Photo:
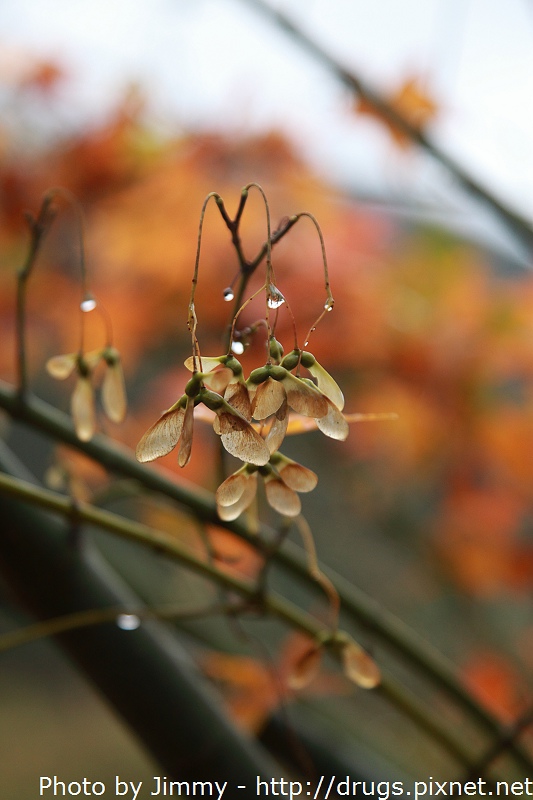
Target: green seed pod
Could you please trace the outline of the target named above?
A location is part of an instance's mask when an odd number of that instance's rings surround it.
[[[249,375],[248,382],[254,384],[260,384],[266,381],[269,376],[269,367],[261,367],[253,370]]]
[[[240,363],[233,355],[229,355],[224,359],[220,362],[222,363],[233,372],[234,376],[241,376],[243,371]]]
[[[213,411],[216,411],[222,407],[225,403],[224,399],[218,394],[209,390],[204,387],[201,391],[199,399],[206,407]]]
[[[193,398],[197,396],[201,388],[202,384],[202,375],[199,373],[194,375],[188,382],[185,387],[185,394],[189,397]]]
[[[315,357],[310,353],[302,350],[301,357],[301,365],[308,369],[313,366],[316,362]]]
[[[279,363],[283,356],[283,348],[280,342],[272,335],[269,342],[269,352],[272,359]]]
[[[287,375],[287,371],[284,367],[276,365],[269,365],[268,370],[270,377],[277,381],[283,380]]]
[[[293,350],[285,356],[281,362],[281,366],[290,371],[296,367],[300,359],[300,355],[301,351],[297,350]]]

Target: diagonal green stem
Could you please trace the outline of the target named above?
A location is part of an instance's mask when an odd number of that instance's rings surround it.
[[[147,489],[160,493],[191,510],[199,519],[228,529],[253,546],[258,546],[259,538],[240,521],[224,522],[218,518],[213,495],[181,480],[179,484],[165,475],[163,470],[144,466],[135,460],[129,450],[98,434],[86,443],[78,439],[70,420],[66,415],[34,396],[29,396],[23,403],[14,388],[0,382],[0,404],[13,418],[26,423],[50,436],[83,452],[111,471],[136,480]],[[458,679],[453,667],[440,653],[400,620],[344,578],[328,568],[319,566],[333,582],[340,596],[342,609],[377,639],[401,656],[445,691],[488,733],[500,738],[505,735],[504,726],[473,698]],[[311,588],[318,588],[308,572],[305,554],[292,542],[286,541],[284,547],[272,557]],[[533,772],[533,763],[526,752],[514,741],[509,749],[523,768]],[[271,536],[272,531],[265,526],[261,526],[260,532],[265,539]]]
[[[333,644],[338,631],[329,632],[313,617],[279,595],[261,592],[259,597],[255,583],[236,578],[218,570],[211,563],[200,560],[169,535],[115,514],[84,503],[73,504],[69,498],[0,472],[0,493],[53,512],[58,513],[68,519],[75,515],[76,519],[110,532],[128,540],[150,547],[247,600],[261,612],[275,617],[313,639]],[[443,725],[442,720],[389,675],[385,675],[376,691],[414,721],[416,725],[437,741],[454,758],[464,767],[469,768],[475,763],[466,746],[458,740],[455,731],[451,732]],[[44,635],[53,635],[115,620],[119,612],[115,607],[77,612],[38,624],[28,633],[23,630],[9,635],[4,647],[0,636],[0,652],[8,646]],[[153,610],[145,609],[141,613],[155,615]],[[336,649],[332,646],[331,653],[336,656]]]

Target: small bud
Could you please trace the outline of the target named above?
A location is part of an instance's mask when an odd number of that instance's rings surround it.
[[[281,363],[282,367],[290,371],[294,369],[297,365],[299,361],[300,355],[300,350],[293,350],[286,355]]]
[[[269,348],[269,353],[271,358],[275,361],[279,363],[283,356],[283,348],[280,342],[273,335],[270,337]]]

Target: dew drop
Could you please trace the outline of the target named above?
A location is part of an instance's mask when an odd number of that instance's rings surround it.
[[[231,345],[231,349],[234,354],[239,355],[243,354],[245,348],[243,343],[240,341],[233,341]]]
[[[140,627],[141,623],[140,619],[137,615],[133,614],[119,614],[116,619],[117,626],[123,630],[128,630],[126,631],[134,630]]]
[[[224,291],[223,293],[223,297],[226,302],[229,302],[233,300],[235,295],[231,287],[227,287]]]
[[[267,303],[268,307],[272,309],[276,309],[280,307],[285,301],[283,294],[271,283],[268,288],[268,292]]]
[[[333,298],[329,298],[324,305],[324,309],[329,312],[333,311],[334,304],[334,300]]]
[[[83,312],[88,312],[93,310],[97,306],[96,300],[92,294],[86,294],[80,304],[80,307]]]

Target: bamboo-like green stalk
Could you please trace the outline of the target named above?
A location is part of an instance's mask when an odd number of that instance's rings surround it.
[[[110,532],[123,538],[154,549],[226,589],[230,590],[247,600],[264,614],[274,616],[293,628],[316,640],[335,643],[338,631],[330,631],[314,618],[280,595],[262,592],[258,598],[256,584],[221,572],[210,563],[199,559],[167,534],[83,502],[73,503],[70,498],[0,472],[0,493],[59,514],[68,519],[72,518]],[[464,744],[457,739],[456,731],[450,732],[439,717],[426,707],[392,677],[384,675],[377,692],[409,717],[467,770],[475,763]],[[112,608],[90,610],[74,613],[32,626],[25,637],[24,630],[18,634],[7,634],[7,646],[0,636],[0,652],[11,643],[16,645],[43,635],[53,635],[99,623],[115,620],[120,610]],[[156,617],[156,610],[149,609],[145,611]],[[337,648],[331,647],[334,656]]]
[[[156,620],[152,619],[134,630],[124,631],[113,621],[78,629],[71,626],[57,631],[55,640],[122,718],[167,775],[181,779],[198,779],[199,769],[206,776],[247,785],[238,796],[254,798],[256,774],[275,776],[284,770],[259,744],[241,733],[233,724],[174,632]],[[132,613],[145,610],[142,601],[87,540],[82,547],[73,544],[69,522],[18,497],[2,496],[2,535],[0,539],[0,562],[4,576],[23,607],[60,628],[59,620],[77,615],[125,606]],[[0,470],[30,482],[35,480],[4,444],[0,441]]]
[[[222,587],[235,593],[249,601],[253,605],[260,603],[261,611],[273,615],[313,639],[323,640],[328,638],[328,630],[313,617],[279,595],[265,594],[258,598],[256,584],[252,581],[244,580],[219,570],[210,562],[198,558],[168,534],[81,501],[73,502],[70,498],[0,472],[0,492],[57,513],[67,518],[74,519],[110,532],[120,537],[149,547],[188,568]]]
[[[182,480],[178,483],[161,470],[138,463],[127,448],[110,441],[102,435],[97,435],[87,442],[82,442],[76,435],[71,421],[65,414],[34,396],[27,396],[23,401],[14,388],[0,382],[0,406],[14,418],[26,423],[50,436],[79,450],[97,461],[110,471],[136,480],[145,488],[162,494],[189,509],[198,519],[226,528],[255,547],[259,540],[241,521],[225,522],[218,518],[213,495]],[[506,735],[506,728],[472,696],[459,681],[451,664],[435,649],[400,620],[341,576],[321,564],[320,568],[332,580],[340,596],[342,609],[377,639],[400,655],[443,690],[487,732],[500,739]],[[299,547],[287,540],[283,547],[272,558],[311,587],[317,586],[309,574],[305,557]],[[523,769],[533,772],[533,761],[516,741],[508,749]],[[269,537],[272,531],[262,525],[260,532]]]

